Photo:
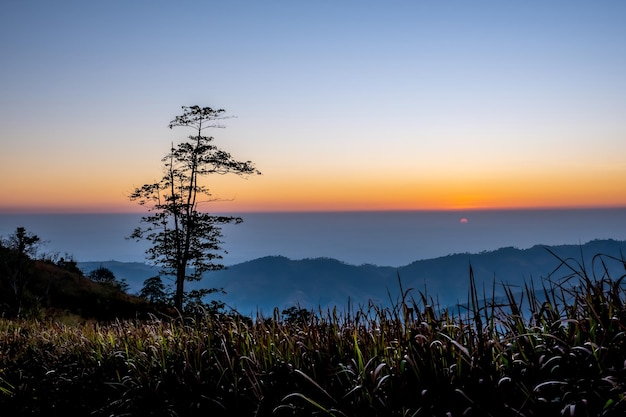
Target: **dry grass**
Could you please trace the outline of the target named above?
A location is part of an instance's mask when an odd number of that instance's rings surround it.
[[[626,410],[626,299],[621,277],[590,276],[582,265],[560,259],[563,276],[557,281],[542,280],[540,289],[530,283],[521,294],[506,286],[506,301],[498,304],[484,301],[494,294],[479,294],[470,270],[468,304],[453,311],[439,308],[427,295],[400,288],[402,296],[392,309],[371,304],[356,310],[316,311],[289,321],[276,310],[273,316],[247,318],[234,315],[208,315],[191,319],[118,321],[108,325],[0,320],[0,407],[5,415],[64,415],[71,413],[98,416],[144,415],[159,416],[241,415],[256,416],[317,415],[353,416],[545,416],[549,415],[588,416],[623,415]],[[624,262],[618,259],[596,256],[596,262]]]

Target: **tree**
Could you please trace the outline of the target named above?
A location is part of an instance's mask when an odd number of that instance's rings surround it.
[[[41,242],[38,236],[26,231],[25,227],[17,227],[15,232],[6,239],[0,240],[0,248],[6,248],[3,250],[2,263],[0,266],[0,280],[5,281],[11,290],[12,294],[12,300],[9,300],[14,310],[16,316],[20,316],[27,291],[27,287],[30,277],[28,270],[32,262],[32,258],[36,256],[39,246]]]
[[[207,271],[224,269],[224,265],[218,262],[223,256],[221,226],[228,223],[239,224],[243,219],[235,216],[219,216],[199,211],[199,202],[214,201],[208,188],[200,183],[201,176],[232,174],[240,176],[260,173],[250,161],[243,162],[235,160],[231,155],[213,144],[214,138],[203,134],[204,129],[222,127],[214,121],[226,118],[224,109],[215,110],[209,107],[183,106],[183,113],[169,123],[169,128],[189,127],[195,132],[176,147],[172,143],[171,151],[161,160],[164,164],[164,175],[160,181],[136,188],[129,198],[148,207],[149,215],[142,217],[141,222],[144,226],[137,227],[130,237],[134,239],[147,239],[152,245],[146,252],[148,259],[161,267],[161,274],[175,276],[174,305],[179,311],[183,310],[186,281],[199,281]]]
[[[162,281],[161,277],[157,275],[149,278],[144,281],[143,286],[140,292],[140,297],[144,298],[152,303],[159,304],[167,304],[168,297],[165,286]]]
[[[93,270],[88,274],[88,278],[95,282],[115,287],[124,292],[128,292],[129,286],[125,278],[120,279],[118,280],[113,272],[109,269],[103,266],[99,266],[99,267]]]
[[[309,322],[313,316],[313,312],[304,308],[293,306],[282,311],[282,314],[286,323],[303,325]]]
[[[109,284],[113,284],[116,282],[116,278],[113,272],[109,269],[105,267],[101,266],[89,272],[88,276],[92,281],[102,283]]]

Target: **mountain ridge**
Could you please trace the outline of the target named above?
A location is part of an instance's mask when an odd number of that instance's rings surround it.
[[[457,253],[435,258],[418,260],[401,267],[380,266],[369,264],[354,265],[328,257],[292,259],[279,255],[262,257],[229,266],[226,270],[209,272],[199,286],[223,288],[227,293],[216,298],[245,315],[270,314],[275,308],[282,309],[294,306],[311,309],[366,305],[370,303],[391,306],[400,296],[400,285],[418,299],[420,292],[441,306],[451,306],[466,302],[469,287],[470,265],[479,290],[492,287],[496,283],[497,295],[503,295],[502,285],[522,286],[526,283],[546,279],[562,279],[572,274],[572,269],[582,269],[591,276],[604,272],[599,258],[605,261],[608,273],[619,276],[625,273],[625,265],[621,260],[626,252],[626,242],[612,239],[596,239],[583,244],[553,245],[538,244],[526,249],[519,249],[511,246],[478,253]],[[138,262],[131,263],[105,261],[101,262],[79,262],[78,266],[86,273],[100,266],[108,267],[117,277],[126,279],[131,291],[138,292],[145,279],[158,274],[159,268]],[[189,289],[196,287],[193,283],[187,283]]]

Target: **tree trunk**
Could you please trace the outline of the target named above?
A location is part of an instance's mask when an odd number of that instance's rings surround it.
[[[183,306],[184,284],[186,272],[186,269],[184,265],[179,265],[177,269],[176,284],[176,289],[174,303],[176,309],[180,312],[182,312]]]

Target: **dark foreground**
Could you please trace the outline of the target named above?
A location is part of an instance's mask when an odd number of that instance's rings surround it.
[[[193,318],[161,318],[65,324],[58,321],[0,320],[0,408],[2,416],[77,416],[291,416],[295,415],[384,416],[620,416],[626,414],[626,296],[621,277],[591,277],[574,267],[559,282],[544,282],[543,288],[507,288],[505,300],[488,303],[490,289],[477,291],[471,275],[467,306],[441,311],[426,294],[405,290],[394,308],[362,306],[348,314],[293,309],[267,317],[248,318],[232,314],[198,316]]]

